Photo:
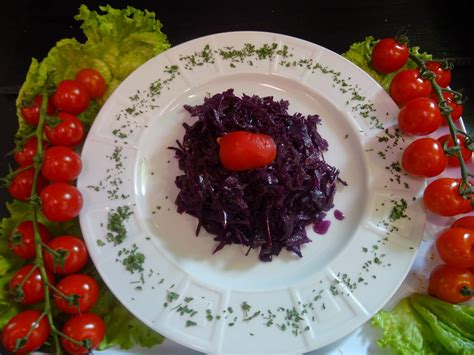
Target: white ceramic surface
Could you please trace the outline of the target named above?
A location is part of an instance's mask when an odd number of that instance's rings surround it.
[[[199,351],[218,354],[257,353],[287,354],[311,351],[339,340],[362,325],[388,301],[399,287],[410,269],[422,237],[426,215],[419,198],[425,183],[423,179],[412,179],[399,172],[398,163],[402,149],[410,142],[395,132],[397,107],[382,88],[363,71],[337,54],[315,44],[283,35],[258,32],[233,32],[203,37],[172,48],[147,62],[125,80],[104,105],[88,135],[82,154],[84,169],[77,183],[86,201],[80,217],[82,231],[92,258],[103,279],[118,298],[134,315],[169,339]],[[302,248],[303,259],[284,251],[270,263],[260,263],[256,250],[245,256],[246,250],[239,246],[227,246],[219,253],[211,255],[216,242],[203,230],[197,239],[194,235],[198,221],[192,216],[177,214],[174,202],[178,192],[173,180],[181,173],[171,150],[166,149],[184,136],[182,124],[194,122],[182,106],[200,104],[206,95],[218,93],[232,87],[237,94],[269,96],[290,101],[289,113],[319,114],[323,123],[317,128],[330,145],[325,160],[337,167],[348,186],[338,185],[334,207],[347,216],[341,221],[335,219],[332,211],[327,215],[332,224],[327,234],[320,236],[307,227],[312,242]],[[131,212],[124,222],[126,237],[120,245],[107,241],[108,222],[120,209]],[[142,271],[128,272],[122,261],[129,256],[125,249],[145,258]],[[396,220],[390,217],[394,207],[406,203],[406,217]],[[247,313],[241,308],[244,302],[252,307]],[[258,311],[258,316],[245,320]]]

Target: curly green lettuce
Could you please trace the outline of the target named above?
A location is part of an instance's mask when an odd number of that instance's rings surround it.
[[[410,297],[403,299],[391,312],[381,311],[372,318],[372,324],[382,329],[383,335],[377,342],[379,346],[384,347],[390,346],[398,355],[457,354],[474,354],[474,307],[466,305],[455,305],[424,295],[415,294]]]
[[[85,5],[81,5],[76,20],[82,22],[81,27],[86,38],[85,44],[73,38],[62,39],[50,50],[46,58],[41,61],[33,58],[17,100],[17,113],[19,120],[19,128],[15,137],[20,140],[33,130],[25,124],[19,113],[19,108],[31,102],[36,94],[40,94],[52,85],[57,85],[61,80],[73,78],[78,70],[87,67],[95,68],[104,76],[108,88],[104,97],[97,101],[92,102],[87,111],[78,115],[86,125],[91,125],[105,100],[124,79],[138,67],[170,46],[165,34],[161,32],[162,25],[153,12],[143,11],[130,7],[121,10],[106,6],[99,7],[99,12],[89,10]],[[119,303],[104,284],[99,299],[94,311],[104,318],[108,333],[99,348],[103,349],[113,346],[119,346],[127,349],[135,345],[150,347],[163,342],[163,337],[150,329],[131,314]],[[25,261],[18,258],[8,249],[8,238],[21,220],[32,219],[32,206],[28,203],[16,201],[7,204],[9,215],[0,221],[0,330],[9,319],[21,310],[21,306],[13,302],[8,294],[8,283],[12,275]],[[45,223],[53,235],[67,234],[81,236],[78,220],[67,223],[51,223],[40,217],[40,222]]]
[[[398,72],[398,71],[389,74],[381,74],[374,70],[371,65],[371,55],[373,47],[380,41],[371,36],[367,36],[364,41],[354,43],[350,46],[349,50],[342,54],[346,58],[358,66],[370,75],[387,91],[389,90],[390,83],[392,79]],[[410,47],[410,53],[424,60],[432,59],[431,55],[424,52],[420,54],[420,48],[415,46],[416,47]],[[399,70],[409,69],[417,67],[415,63],[409,58],[406,65]]]

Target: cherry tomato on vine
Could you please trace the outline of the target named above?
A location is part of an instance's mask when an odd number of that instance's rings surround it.
[[[33,167],[20,172],[13,177],[8,187],[8,190],[11,196],[16,199],[22,201],[27,201],[31,196],[33,185],[35,170]],[[37,191],[40,192],[47,184],[47,182],[43,176],[39,173],[37,181]]]
[[[12,251],[17,255],[22,258],[27,259],[34,258],[36,255],[34,236],[33,221],[22,221],[17,227],[11,235],[9,239],[9,245]],[[38,231],[41,239],[45,244],[52,238],[47,228],[42,224],[38,222]]]
[[[71,220],[77,216],[82,208],[83,202],[82,193],[75,187],[66,183],[52,183],[43,189],[40,194],[41,202],[42,202],[41,207],[42,212],[47,219],[54,222],[63,222]]]
[[[420,138],[409,144],[402,155],[402,168],[410,174],[417,176],[430,177],[436,176],[444,171],[447,165],[447,158],[443,150],[441,143],[434,139],[430,138]]]
[[[457,104],[454,99],[454,95],[452,93],[443,91],[442,95],[447,102],[449,106],[450,106],[452,110],[450,114],[453,121],[455,121],[459,120],[463,112],[463,105],[461,104]],[[432,93],[431,98],[432,98],[438,103],[439,103],[439,99],[437,95],[434,93]],[[443,117],[443,121],[446,125],[447,124],[447,120]]]
[[[464,199],[459,192],[459,187],[462,181],[461,179],[451,178],[441,178],[431,182],[426,188],[423,196],[424,204],[429,211],[442,216],[453,216],[459,214],[471,212],[472,208],[470,199]]]
[[[229,170],[239,171],[259,168],[271,163],[276,158],[277,150],[276,145],[272,138],[265,134],[246,132],[248,131],[235,131],[226,134],[217,141],[220,147],[219,154],[223,167]]]
[[[41,347],[46,341],[50,333],[50,328],[48,322],[47,317],[40,318],[42,314],[40,311],[32,310],[26,310],[12,317],[5,326],[2,332],[2,341],[4,348],[8,351],[18,353],[16,352],[26,353],[31,352]],[[21,339],[26,337],[29,334],[27,341],[19,349],[17,346]],[[31,330],[34,325],[33,332]]]
[[[88,352],[97,348],[97,347],[105,336],[105,325],[102,319],[98,316],[92,313],[85,313],[71,317],[63,326],[62,331],[65,335],[77,341],[89,340],[91,345],[89,349],[77,345],[68,340],[63,337],[61,338],[61,342],[64,349],[70,353],[76,354],[81,353],[90,353]]]
[[[75,116],[71,114],[64,112],[59,112],[58,116],[61,121],[53,127],[51,127],[48,125],[45,126],[45,134],[49,141],[52,145],[61,146],[73,147],[81,143],[85,136],[84,127],[81,121]]]
[[[38,144],[37,138],[34,136],[29,139],[25,143],[22,148],[14,153],[14,157],[19,166],[22,167],[33,165],[34,161],[34,157],[37,151],[37,142]],[[43,147],[47,147],[47,142],[43,140]]]
[[[81,83],[86,89],[90,98],[98,98],[102,97],[106,90],[106,84],[105,80],[101,74],[96,70],[92,68],[86,68],[79,71],[75,76],[75,80]]]
[[[461,290],[465,287],[470,290],[474,289],[474,275],[467,268],[461,268],[444,264],[440,264],[430,274],[428,290],[428,294],[435,297],[450,303],[457,303],[469,300],[473,296],[466,296],[462,295]]]
[[[43,165],[41,170],[45,178],[53,182],[66,182],[74,180],[78,177],[82,169],[82,163],[79,155],[72,150],[71,148],[62,146],[54,146],[45,150]]]
[[[20,109],[21,115],[26,122],[31,125],[36,126],[38,125],[39,121],[40,112],[40,108],[42,103],[42,96],[37,94],[33,100],[32,104],[27,107],[23,107]],[[51,100],[48,100],[48,103],[46,111],[48,115],[52,115],[55,113],[56,109],[54,105]]]
[[[77,304],[71,304],[58,293],[55,293],[53,300],[58,309],[65,313],[74,314],[79,314],[89,311],[95,304],[99,295],[99,287],[96,281],[90,276],[83,274],[72,274],[59,281],[56,287],[63,294],[67,296],[74,295],[78,295]]]
[[[442,65],[440,62],[432,61],[427,61],[425,64],[427,68],[435,74],[435,79],[438,85],[444,88],[445,88],[450,84],[451,78],[451,71],[448,69],[443,69]]]
[[[52,97],[54,105],[61,111],[76,115],[84,111],[88,108],[90,99],[86,87],[81,83],[75,80],[62,80],[58,85],[56,91]]]
[[[474,216],[465,216],[457,220],[451,224],[451,227],[457,227],[469,229],[474,230]]]
[[[464,142],[464,138],[463,136],[458,134],[457,137],[457,143],[460,145],[462,158],[463,158],[464,162],[468,163],[471,159],[472,155],[472,151],[467,148]],[[451,135],[447,134],[438,138],[438,140],[442,145],[444,149],[445,142],[448,142],[447,145],[448,148],[454,146],[454,142]],[[457,156],[448,156],[448,165],[451,166],[460,166],[459,160]]]
[[[372,66],[377,72],[387,74],[395,71],[403,67],[406,63],[408,59],[409,54],[408,47],[406,44],[401,43],[394,38],[384,38],[375,45],[372,51],[371,62]]]
[[[64,262],[59,265],[56,259],[56,264],[52,254],[45,250],[43,253],[45,265],[46,269],[57,274],[65,275],[77,272],[84,267],[88,260],[88,254],[86,246],[82,240],[73,236],[66,235],[62,236],[59,236],[49,241],[47,245],[51,249],[64,255]]]
[[[390,94],[394,101],[400,106],[401,106],[414,99],[420,97],[429,97],[432,89],[431,84],[428,80],[422,79],[419,69],[407,69],[401,71],[395,75],[391,82],[390,89]]]
[[[474,231],[469,229],[457,227],[451,227],[442,232],[436,240],[436,247],[439,255],[444,262],[449,265],[468,268],[474,267]]]
[[[37,267],[33,272],[32,270],[36,266],[32,264],[27,264],[20,268],[14,275],[10,281],[9,286],[10,291],[14,294],[15,300],[23,304],[34,304],[44,300],[44,288],[41,273]],[[47,271],[48,281],[54,285],[54,278],[52,274]],[[21,292],[17,293],[16,290],[24,279],[26,280],[21,288]],[[32,273],[28,276],[31,271]]]
[[[405,134],[421,135],[425,135],[433,132],[441,126],[443,120],[439,109],[435,101],[426,97],[418,97],[406,103],[401,109],[398,116],[398,121],[399,127]]]

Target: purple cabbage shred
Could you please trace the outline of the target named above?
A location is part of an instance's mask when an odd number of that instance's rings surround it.
[[[196,236],[202,227],[213,236],[217,244],[214,253],[231,244],[242,244],[251,249],[258,249],[261,261],[270,261],[284,248],[302,257],[301,246],[311,241],[306,234],[306,226],[322,222],[326,214],[332,207],[339,171],[325,162],[323,154],[328,148],[328,142],[316,131],[320,120],[318,115],[310,115],[306,117],[299,113],[292,115],[288,113],[289,101],[275,101],[270,97],[248,96],[244,94],[242,98],[235,96],[232,88],[224,92],[205,99],[202,105],[184,107],[197,121],[191,125],[184,123],[185,133],[182,142],[177,141],[177,147],[172,147],[183,174],[177,177],[175,182],[180,191],[176,199],[177,211],[195,216],[199,220]],[[277,156],[274,162],[262,168],[237,172],[224,169],[220,164],[218,138],[229,132],[243,130],[271,135],[277,146]]]

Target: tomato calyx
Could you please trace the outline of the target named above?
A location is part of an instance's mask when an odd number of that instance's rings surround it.
[[[474,289],[471,289],[467,286],[463,286],[460,290],[460,294],[463,296],[474,296]]]

